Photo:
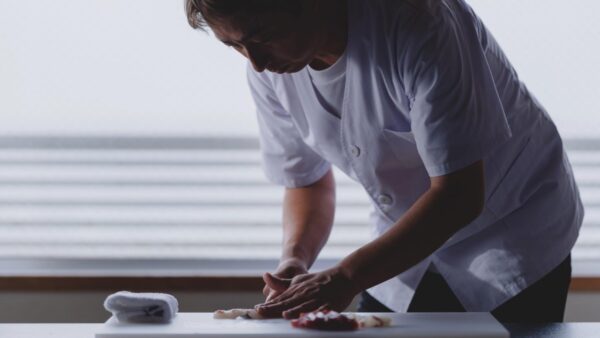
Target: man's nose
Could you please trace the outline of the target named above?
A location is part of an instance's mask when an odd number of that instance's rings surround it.
[[[267,63],[267,58],[265,54],[260,51],[259,49],[248,46],[246,47],[245,48],[245,52],[246,56],[250,61],[252,63],[253,67],[257,72],[261,72],[265,70],[268,62]]]

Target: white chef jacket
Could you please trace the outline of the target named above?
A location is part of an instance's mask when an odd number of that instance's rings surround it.
[[[315,70],[310,67],[306,67],[314,89],[315,95],[319,101],[320,105],[333,115],[339,118],[343,103],[345,85],[346,61],[345,53],[343,53],[334,64],[327,68],[322,70]]]
[[[491,311],[550,271],[567,257],[577,238],[583,215],[582,204],[560,136],[545,110],[522,83],[495,40],[464,0],[350,0],[348,8],[348,40],[346,52],[346,77],[340,119],[327,112],[316,97],[306,68],[294,74],[258,73],[248,67],[249,83],[257,108],[264,171],[271,181],[289,187],[305,186],[318,180],[334,165],[355,178],[370,196],[374,209],[372,216],[375,237],[384,234],[430,186],[430,177],[448,174],[483,159],[485,174],[485,206],[480,216],[454,235],[428,258],[397,276],[367,291],[380,302],[398,312],[406,311],[416,288],[428,266],[433,263],[467,311]]]

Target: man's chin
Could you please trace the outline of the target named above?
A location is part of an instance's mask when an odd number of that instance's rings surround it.
[[[301,70],[305,67],[305,65],[291,64],[292,65],[288,65],[278,68],[268,68],[269,71],[272,72],[280,74],[289,73],[287,74],[295,73]]]

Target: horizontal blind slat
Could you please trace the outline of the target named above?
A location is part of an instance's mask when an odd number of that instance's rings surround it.
[[[137,138],[58,138],[38,137],[0,138],[0,240],[0,257],[41,258],[131,259],[142,258],[220,259],[271,259],[279,257],[281,234],[281,200],[283,188],[269,184],[262,171],[257,141],[253,139]],[[600,140],[565,140],[586,209],[585,223],[573,254],[574,259],[587,260],[600,259],[600,145]],[[337,184],[337,210],[335,224],[330,241],[320,256],[337,259],[349,253],[367,241],[370,237],[369,216],[371,209],[369,198],[361,186],[335,168]]]

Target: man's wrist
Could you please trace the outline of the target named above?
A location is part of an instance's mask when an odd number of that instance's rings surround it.
[[[307,273],[308,269],[307,264],[302,260],[298,258],[294,257],[281,258],[279,265],[275,270],[275,274],[281,277],[288,278],[292,278],[298,275]]]
[[[279,263],[279,267],[294,266],[303,268],[307,270],[308,268],[308,264],[303,259],[296,257],[282,257]]]
[[[307,270],[309,269],[312,264],[311,256],[308,251],[301,246],[297,244],[289,244],[284,246],[279,265],[281,266],[285,264],[295,266],[302,267]]]
[[[340,262],[340,264],[336,265],[333,269],[335,272],[337,274],[346,281],[347,286],[350,288],[351,292],[355,295],[361,293],[365,288],[361,284],[361,282],[357,276],[353,274],[351,269],[347,266]]]

